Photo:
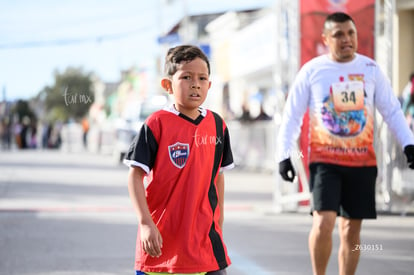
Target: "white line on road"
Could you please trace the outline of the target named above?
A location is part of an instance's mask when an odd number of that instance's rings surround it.
[[[235,266],[233,267],[238,269],[236,270],[243,272],[243,274],[268,275],[272,274],[272,272],[266,270],[261,267],[254,262],[245,257],[242,256],[236,252],[232,250],[228,249],[228,252],[232,262],[232,266]]]

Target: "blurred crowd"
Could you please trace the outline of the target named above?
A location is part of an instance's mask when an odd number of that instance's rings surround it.
[[[12,123],[10,119],[6,118],[2,119],[0,126],[1,148],[4,150],[9,150],[13,148],[24,149],[34,149],[38,148],[49,149],[56,149],[60,148],[62,140],[61,139],[61,135],[62,123],[58,122],[54,123],[46,123],[40,124],[26,116],[23,118],[21,122]]]

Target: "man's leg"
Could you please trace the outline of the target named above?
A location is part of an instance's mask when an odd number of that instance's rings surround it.
[[[332,248],[332,233],[334,229],[337,213],[333,211],[313,211],[313,225],[309,235],[309,248],[311,259],[312,266],[314,275],[325,275],[328,263]]]
[[[356,271],[357,266],[359,259],[360,253],[360,249],[355,249],[356,245],[360,245],[360,233],[361,229],[362,221],[361,219],[351,219],[340,217],[338,225],[340,240],[340,245],[338,255],[339,271],[339,275],[354,275]]]

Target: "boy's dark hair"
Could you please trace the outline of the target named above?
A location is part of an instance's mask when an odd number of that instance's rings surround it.
[[[191,45],[181,45],[169,49],[166,56],[165,60],[164,71],[165,75],[171,77],[176,73],[181,62],[190,62],[196,58],[200,58],[206,62],[208,69],[208,73],[210,76],[210,64],[207,56],[203,53],[201,49],[195,46]]]
[[[326,25],[332,22],[339,23],[343,23],[349,21],[351,21],[355,26],[355,23],[351,16],[345,13],[341,12],[336,12],[327,16],[324,23],[324,29],[328,29],[329,27]]]

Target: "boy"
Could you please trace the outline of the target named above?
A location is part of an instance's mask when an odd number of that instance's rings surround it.
[[[223,170],[230,169],[234,166],[227,127],[221,118],[214,113],[201,107],[206,98],[211,83],[209,79],[210,67],[208,59],[200,49],[194,46],[185,45],[172,48],[167,53],[165,63],[165,76],[161,82],[161,87],[174,97],[174,105],[156,112],[149,117],[132,143],[124,161],[130,168],[128,178],[128,187],[131,200],[136,211],[139,224],[139,230],[137,238],[135,268],[137,274],[226,274],[225,268],[231,263],[222,236],[224,188],[224,179]],[[147,176],[147,188],[144,187],[144,176]]]

